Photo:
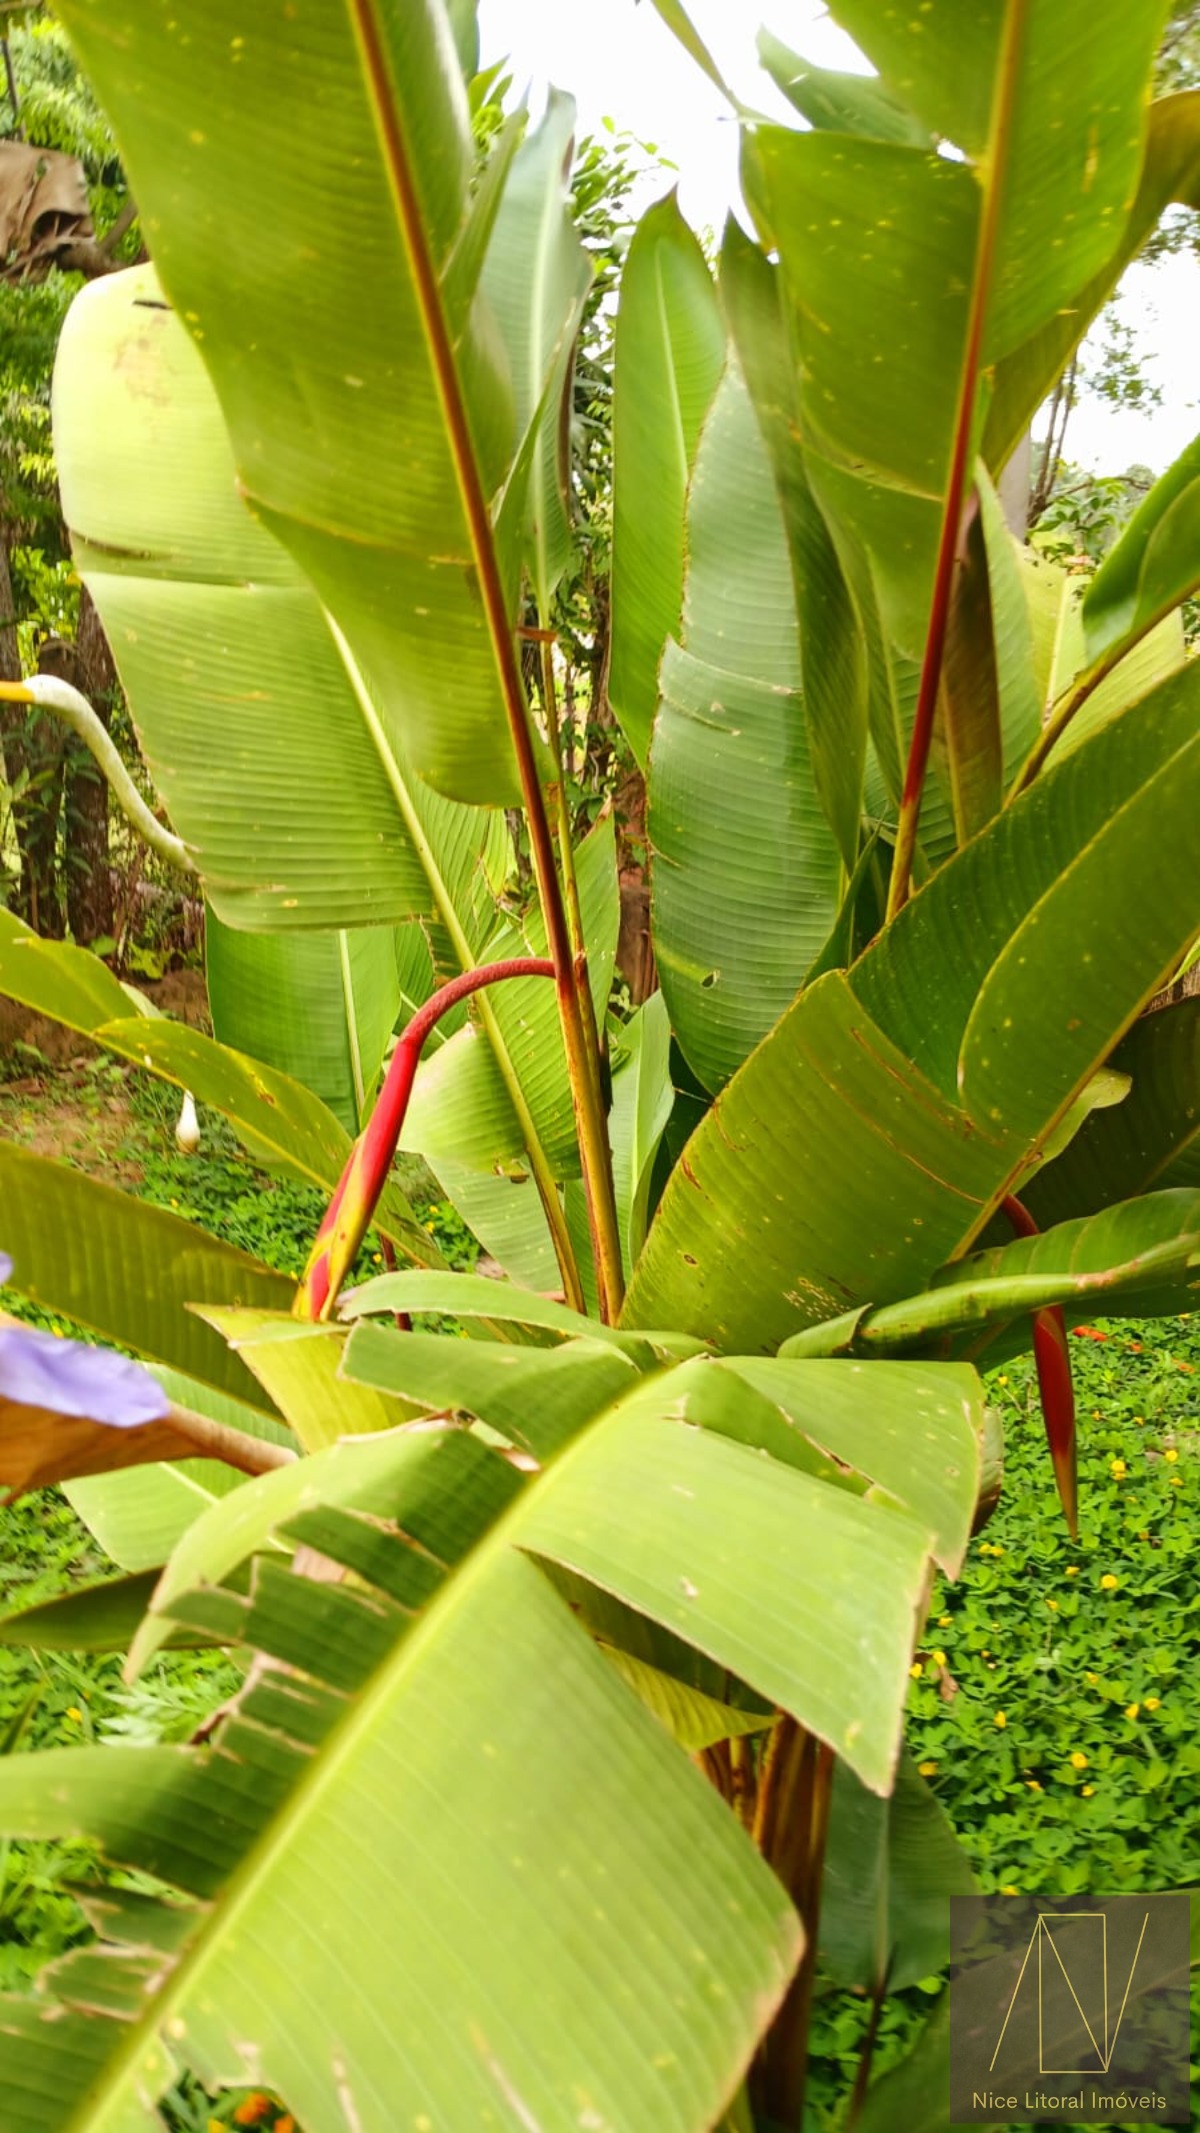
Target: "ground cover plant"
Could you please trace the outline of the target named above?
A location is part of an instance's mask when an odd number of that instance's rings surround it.
[[[4,1327],[3,1476],[16,1489],[64,1482],[123,1575],[9,1622],[7,1635],[122,1649],[134,1680],[174,1641],[256,1654],[228,1708],[188,1745],[56,1747],[3,1762],[0,1827],[31,1842],[85,1841],[136,1883],[92,1906],[97,1932],[0,2022],[23,2127],[144,2127],[164,2100],[259,2085],[303,2126],[800,2127],[819,1946],[842,1986],[902,1991],[939,1968],[945,1893],[970,1877],[928,1774],[902,1752],[905,1700],[927,1673],[931,1581],[955,1577],[996,1493],[999,1459],[978,1373],[1032,1349],[1061,1515],[1082,1546],[1067,1324],[1186,1311],[1196,1285],[1195,999],[1159,999],[1197,938],[1197,685],[1178,612],[1197,584],[1195,448],[1153,488],[1084,591],[1012,542],[994,484],[1078,337],[1171,199],[1192,199],[1200,138],[1195,91],[1150,101],[1164,6],[1016,0],[977,15],[927,0],[917,42],[879,0],[838,0],[876,76],[829,77],[767,38],[762,57],[799,119],[779,127],[738,106],[750,233],[731,222],[714,272],[669,199],[642,219],[624,267],[616,332],[611,704],[644,781],[658,992],[612,1013],[619,898],[610,818],[579,835],[566,790],[552,616],[570,545],[562,416],[591,269],[568,212],[569,99],[482,129],[474,11],[460,0],[331,0],[256,23],[232,0],[180,22],[149,0],[62,0],[58,11],[114,124],[154,262],[95,282],[72,307],[55,373],[55,445],[76,562],[108,631],[169,828],[147,807],[77,691],[49,676],[3,686],[88,739],[159,858],[203,887],[213,1036],[150,1013],[101,961],[0,914],[0,987],[221,1114],[252,1157],[328,1201],[299,1277],[15,1141],[0,1145],[6,1251],[21,1295],[102,1337],[104,1348]],[[503,1279],[456,1271],[400,1188],[396,1147],[418,1154]],[[938,2098],[947,2043],[936,2015],[901,2068],[875,2081],[864,2050],[849,2114],[870,2133],[914,2081]],[[316,93],[324,161],[314,189],[308,116]],[[661,11],[715,75],[677,6]]]

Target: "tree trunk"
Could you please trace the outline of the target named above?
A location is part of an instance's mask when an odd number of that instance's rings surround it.
[[[61,935],[63,920],[56,871],[57,829],[62,796],[63,730],[59,721],[20,705],[5,706],[0,736],[20,865],[14,908],[38,933],[52,938]],[[17,682],[21,674],[6,534],[0,538],[0,678]],[[53,664],[44,671],[60,671]]]
[[[92,756],[79,744],[69,752],[64,801],[67,836],[65,867],[68,924],[74,940],[83,946],[114,933],[114,905],[109,856],[109,789]],[[78,676],[77,685],[90,702],[107,730],[110,725],[117,698],[118,682],[111,651],[92,599],[85,587],[82,591],[76,648]]]
[[[645,822],[646,792],[642,774],[636,767],[631,770],[615,796],[620,915],[616,960],[618,969],[629,985],[633,1006],[640,1006],[657,987],[657,974],[651,936],[650,886]]]

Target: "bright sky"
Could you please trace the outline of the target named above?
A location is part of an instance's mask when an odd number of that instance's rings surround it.
[[[679,167],[681,205],[689,221],[718,231],[737,196],[736,128],[720,96],[677,44],[646,0],[480,0],[484,61],[510,56],[517,86],[532,85],[535,102],[547,81],[571,91],[578,101],[581,131],[597,131],[604,117],[656,146]],[[1200,383],[1195,352],[1200,311],[1200,263],[1191,254],[1153,269],[1134,269],[1127,279],[1121,316],[1134,329],[1136,349],[1163,395],[1163,407],[1145,414],[1113,411],[1086,395],[1072,417],[1066,450],[1071,458],[1104,472],[1119,472],[1136,461],[1161,472],[1200,429]],[[787,111],[756,62],[755,35],[760,9],[744,0],[691,0],[691,16],[735,91],[761,110]],[[759,0],[763,17],[784,41],[820,65],[855,65],[854,49],[816,0]]]

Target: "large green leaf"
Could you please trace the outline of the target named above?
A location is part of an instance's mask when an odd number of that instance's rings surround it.
[[[170,1212],[144,1204],[69,1167],[0,1140],[0,1192],[5,1247],[15,1264],[14,1286],[35,1301],[67,1315],[93,1331],[241,1399],[260,1404],[253,1380],[216,1334],[185,1307],[191,1303],[242,1303],[286,1312],[291,1306],[294,1283]]]
[[[779,1411],[793,1439],[773,1428],[764,1440],[772,1455],[787,1464],[809,1465],[809,1446],[867,1479],[882,1498],[906,1509],[931,1536],[931,1551],[951,1578],[961,1569],[979,1489],[979,1449],[984,1423],[980,1385],[972,1370],[872,1370],[868,1376],[799,1368],[787,1359],[736,1357],[712,1366],[719,1380],[731,1374]],[[711,1399],[695,1419],[741,1437],[735,1404],[729,1416],[718,1419]]]
[[[1186,671],[1104,728],[1039,781],[935,877],[856,965],[850,978],[830,972],[804,994],[715,1103],[670,1180],[628,1298],[626,1324],[667,1320],[728,1349],[768,1348],[805,1325],[912,1293],[967,1247],[1193,937],[1200,898],[1193,820],[1200,755],[1197,676]]]
[[[573,99],[552,88],[543,120],[517,152],[505,189],[503,213],[483,269],[481,287],[498,320],[511,360],[518,434],[523,434],[540,414],[540,429],[529,480],[527,549],[534,591],[542,617],[548,622],[552,595],[570,557],[570,532],[567,510],[570,381],[573,358],[573,330],[591,279],[590,262],[571,221],[567,185],[576,113]]]
[[[620,1030],[613,1072],[609,1129],[613,1155],[614,1182],[627,1276],[631,1273],[645,1241],[653,1168],[675,1099],[670,1074],[670,1025],[662,992],[653,994]]]
[[[685,499],[701,430],[725,363],[725,332],[711,275],[699,245],[670,197],[649,210],[639,225],[625,262],[617,327],[614,415],[614,514],[612,655],[608,686],[613,706],[638,760],[645,767],[658,701],[658,667],[666,639],[678,631],[683,592]]]
[[[519,790],[494,641],[478,590],[488,532],[477,523],[471,457],[484,501],[496,498],[517,454],[509,358],[473,288],[454,281],[455,249],[470,228],[473,153],[467,99],[441,0],[385,11],[355,7],[279,18],[270,36],[247,33],[238,0],[216,0],[183,40],[150,0],[124,0],[117,13],[90,0],[67,0],[62,17],[115,124],[166,290],[197,344],[222,404],[246,500],[302,566],[379,695],[381,726],[432,783],[464,800],[516,801]],[[314,190],[309,140],[313,82],[321,82],[321,184]],[[448,410],[460,391],[472,432],[463,437]]]
[[[136,1574],[161,1567],[189,1526],[217,1499],[244,1484],[245,1475],[215,1459],[195,1459],[126,1471],[110,1472],[66,1483],[64,1493],[107,1556],[125,1571]],[[295,1438],[286,1426],[263,1408],[229,1396],[165,1366],[150,1365],[172,1401],[221,1424],[295,1448]]]
[[[586,1338],[567,1341],[549,1349],[464,1341],[454,1336],[402,1332],[369,1322],[356,1326],[347,1345],[340,1372],[351,1388],[368,1386],[430,1412],[466,1410],[540,1461],[547,1458],[597,1411],[636,1383],[635,1365],[612,1344]]]
[[[853,1312],[792,1337],[780,1354],[795,1359],[844,1354],[881,1355],[978,1356],[1002,1342],[1006,1353],[1032,1342],[1027,1319],[1046,1309],[1067,1303],[1093,1312],[1141,1316],[1174,1315],[1193,1306],[1200,1283],[1200,1194],[1183,1190],[1152,1194],[971,1255],[950,1265],[927,1292],[872,1310]]]
[[[351,1149],[349,1134],[309,1085],[156,1013],[131,1011],[138,1001],[91,952],[38,937],[10,912],[0,912],[0,991],[88,1035],[113,1053],[186,1089],[224,1115],[252,1153],[270,1167],[333,1194]],[[388,1183],[377,1210],[377,1225],[418,1264],[441,1265],[441,1256],[394,1183]],[[328,936],[314,949],[311,936],[292,944],[260,937],[223,935],[248,949],[254,963],[261,948],[266,966],[287,983],[287,998],[295,1004],[295,983],[312,959],[322,971]],[[306,1023],[297,1064],[309,1067],[315,1082],[329,1061]],[[261,1025],[238,1009],[238,1019],[252,1040]],[[275,949],[281,949],[283,970],[275,962]],[[319,988],[308,988],[310,1005]],[[219,934],[220,921],[209,921]]]
[[[394,928],[380,927],[286,935],[234,931],[210,911],[206,926],[206,977],[215,1038],[293,1076],[322,1099],[351,1135],[357,1133],[376,1091],[388,1043],[401,1012],[401,980]]]
[[[302,1321],[292,1316],[235,1308],[207,1307],[203,1315],[245,1363],[310,1454],[328,1447],[342,1437],[391,1429],[413,1417],[415,1407],[342,1381],[338,1372],[346,1342],[344,1334],[327,1324]]]
[[[1200,533],[1200,438],[1193,441],[1152,489],[1107,556],[1086,591],[1081,610],[1087,661],[1111,658],[1122,643],[1141,637],[1195,589],[1200,573],[1197,550]]]
[[[302,570],[237,496],[237,475],[219,405],[199,357],[148,267],[92,283],[71,312],[60,344],[55,381],[55,433],[64,504],[78,563],[106,625],[155,783],[200,869],[210,901],[224,920],[240,928],[333,926],[396,919],[437,908],[414,833],[426,820],[438,845],[461,820],[471,825],[477,850],[487,846],[488,819],[425,798],[373,702],[360,700]]]
[[[819,1963],[841,1988],[875,1989],[886,1977],[889,1991],[900,1991],[947,1968],[950,1958],[949,1897],[971,1893],[975,1885],[969,1861],[936,1797],[918,1774],[909,1752],[901,1753],[895,1789],[888,1799],[880,1800],[855,1781],[841,1764],[835,1771],[822,1891]]]
[[[740,371],[731,363],[719,389],[696,456],[687,519],[688,564],[681,647],[671,642],[662,663],[662,697],[651,754],[648,829],[654,857],[654,946],[674,1033],[698,1077],[713,1089],[729,1078],[791,1000],[827,940],[839,905],[840,854],[816,791],[802,691],[801,659],[788,546],[771,466]]]
[[[512,858],[503,817],[445,800],[417,779],[364,682],[340,660],[314,594],[283,550],[240,506],[218,405],[196,354],[144,275],[112,278],[62,357],[59,434],[79,493],[84,568],[102,526],[94,591],[111,633],[136,710],[172,768],[162,787],[199,859],[217,914],[239,927],[304,928],[421,914],[454,969],[474,965],[496,939],[495,896]],[[380,932],[369,941],[229,946],[217,936],[215,988],[222,1029],[245,1049],[285,1056],[350,1110],[357,1081],[395,1011],[396,988]],[[498,1013],[518,1043],[525,1019],[498,998],[479,1003],[479,1021],[495,1057],[483,1071],[517,1151],[547,1181],[550,1174]],[[535,1073],[555,1083],[559,1140],[563,1135],[561,1039],[548,1029]],[[245,748],[229,751],[229,705],[246,699],[256,724]],[[108,355],[99,372],[112,403],[98,425],[91,390],[97,346]],[[593,968],[601,991],[612,959],[604,938],[596,938]],[[120,445],[120,481],[96,438]],[[345,997],[347,965],[356,1003],[352,1038]],[[272,595],[281,580],[289,596],[282,611]],[[169,618],[157,615],[162,595],[175,604]],[[296,670],[310,695],[294,695]],[[388,891],[387,852],[397,860]],[[262,1026],[273,992],[272,1029]]]
[[[809,63],[766,29],[759,31],[758,50],[762,64],[782,93],[814,128],[831,132],[856,134],[931,149],[934,142],[909,109],[874,76],[829,70]]]
[[[929,620],[935,558],[944,522],[958,519],[959,497],[951,494],[952,449],[971,426],[978,379],[1056,318],[1103,267],[1137,184],[1143,150],[1143,101],[1164,7],[1104,0],[1099,13],[1084,0],[1006,0],[964,16],[949,0],[932,0],[915,38],[902,11],[881,9],[871,0],[844,0],[837,16],[880,70],[883,87],[924,125],[965,152],[965,160],[931,156],[921,148],[857,135],[760,129],[751,142],[751,196],[766,236],[777,246],[790,297],[800,360],[800,403],[812,485],[832,522],[866,545],[878,585],[889,635],[903,652],[920,657]],[[1043,235],[1051,223],[1061,234],[1053,245]]]
[[[1111,294],[1126,266],[1136,257],[1171,202],[1200,207],[1200,90],[1189,90],[1155,100],[1149,110],[1140,180],[1126,216],[1108,224],[1112,245],[1103,264],[1071,303],[996,365],[984,436],[985,454],[993,471],[1002,468],[1025,433],[1054,381],[1061,375],[1072,352]]]
[[[813,784],[848,871],[858,857],[868,716],[868,678],[862,629],[840,559],[809,484],[800,416],[796,364],[779,272],[730,219],[723,240],[720,273],[721,295],[774,474],[791,560],[803,692],[802,703]],[[707,528],[712,546],[708,575],[697,572],[693,616],[719,591],[717,560],[722,553],[737,571],[737,538],[717,522]],[[744,641],[738,659],[707,653],[720,665],[748,666]],[[811,864],[812,852],[799,848],[796,860]],[[739,589],[745,601],[752,587],[744,581]]]
[[[1112,1056],[1112,1067],[1130,1077],[1132,1088],[1120,1105],[1093,1113],[1064,1151],[1021,1190],[1024,1201],[1043,1228],[1155,1188],[1200,1187],[1200,998],[1192,997],[1139,1019]]]
[[[704,2133],[736,2084],[798,1952],[798,1929],[780,1890],[721,1803],[585,1636],[537,1569],[513,1547],[513,1515],[476,1550],[468,1573],[443,1583],[414,1633],[391,1595],[416,1550],[451,1561],[496,1512],[487,1454],[454,1432],[373,1441],[374,1487],[336,1484],[347,1447],[308,1462],[308,1494],[344,1505],[319,1514],[325,1548],[351,1564],[374,1535],[370,1593],[307,1585],[259,1566],[255,1596],[175,1591],[181,1616],[224,1614],[301,1670],[262,1676],[210,1755],[134,1751],[112,1786],[113,1756],[69,1754],[0,1776],[0,1819],[6,1827],[89,1829],[109,1851],[215,1903],[172,1912],[177,1954],[160,1956],[158,1988],[129,2023],[73,2013],[41,2032],[5,2008],[6,2087],[21,2086],[31,2127],[54,2126],[67,2099],[80,2129],[126,2124],[170,2077],[164,2047],[208,2075],[242,2065],[237,2040],[253,2040],[253,2079],[276,2088],[309,2125],[332,2121],[350,2099],[362,2133],[382,2133],[401,2117],[455,2125],[481,2113],[553,2124],[585,2107],[607,2122]],[[92,1993],[62,1969],[52,1982],[68,2007],[124,2006],[120,1921],[93,1961]],[[320,1888],[334,1858],[340,1898],[283,1923],[300,1889]],[[453,1538],[438,1509],[450,1485],[463,1509]],[[360,1665],[369,1598],[379,1658]],[[617,2027],[596,2032],[596,2004],[619,2009]],[[320,1973],[319,2000],[287,1984]],[[659,1807],[629,1824],[630,1796]],[[290,1630],[277,1602],[290,1587]],[[381,1992],[394,2012],[380,2029]],[[280,1970],[281,1933],[293,1956]]]

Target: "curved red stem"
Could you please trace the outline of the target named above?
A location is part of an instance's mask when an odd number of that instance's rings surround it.
[[[526,957],[492,963],[460,974],[443,986],[414,1014],[397,1041],[380,1094],[367,1126],[356,1141],[318,1231],[293,1308],[297,1317],[314,1320],[327,1317],[363,1240],[388,1177],[403,1126],[418,1065],[425,1042],[440,1019],[461,1000],[484,987],[513,978],[556,977],[556,966],[550,959]]]
[[[1075,1399],[1064,1311],[1059,1305],[1032,1314],[1033,1346],[1043,1420],[1060,1498],[1073,1540],[1078,1535],[1077,1443]],[[1039,1226],[1016,1196],[1009,1195],[1001,1202],[1001,1210],[1017,1234],[1026,1237],[1040,1235]]]

